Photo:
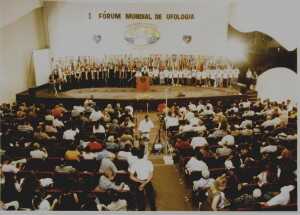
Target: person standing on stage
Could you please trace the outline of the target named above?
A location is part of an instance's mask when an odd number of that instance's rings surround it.
[[[113,84],[113,82],[114,74],[113,76],[114,71],[114,67],[112,63],[110,61],[108,64],[108,77],[107,77],[108,79],[107,83],[110,88]]]
[[[173,71],[171,67],[172,66],[168,66],[168,72],[169,70],[168,79],[168,85],[172,85],[173,83]]]
[[[159,83],[159,79],[160,79],[159,75],[159,71],[157,67],[155,65],[153,68],[153,81],[154,85],[158,85]]]
[[[119,87],[125,87],[126,75],[125,66],[126,65],[122,63],[119,67],[119,73],[120,83]]]
[[[107,63],[105,62],[103,66],[102,72],[103,74],[102,73],[103,81],[103,85],[107,87],[108,85],[109,74],[108,69]]]
[[[184,82],[183,77],[183,75],[182,66],[179,66],[178,69],[178,85],[181,86],[182,86]]]
[[[191,84],[192,86],[196,86],[197,84],[197,80],[196,76],[197,78],[197,73],[196,66],[194,66],[192,67],[191,76]]]
[[[118,64],[116,62],[113,67],[113,76],[111,82],[112,86],[117,87],[121,86],[120,85],[120,81],[119,72]]]
[[[153,75],[153,70],[152,66],[149,66],[148,69],[148,75],[150,79],[150,80],[152,83],[153,85],[153,78],[154,80]]]
[[[197,69],[196,76],[196,85],[198,86],[202,86],[202,71],[199,70],[201,69]]]
[[[238,82],[238,80],[240,72],[238,68],[234,68],[233,66],[233,84],[237,84]]]
[[[228,85],[229,81],[229,77],[228,70],[227,68],[223,68],[223,87],[228,87],[229,83]]]
[[[165,81],[164,82],[165,78],[164,72],[161,66],[159,69],[159,84],[162,85],[166,82]]]
[[[187,69],[186,73],[187,71],[187,85],[192,85],[192,66],[188,66]]]
[[[228,83],[229,87],[232,87],[233,81],[233,71],[231,67],[227,66],[228,79]]]
[[[178,78],[179,74],[178,69],[176,66],[174,66],[172,71],[173,77],[173,85],[176,86],[178,85]]]
[[[74,88],[79,88],[80,81],[81,71],[79,66],[78,64],[75,68],[74,75],[75,77]]]
[[[169,71],[166,65],[163,71],[164,75],[164,81],[165,85],[169,85]]]
[[[92,87],[96,87],[97,81],[96,80],[97,70],[96,72],[96,67],[95,62],[91,67],[90,74],[91,72],[91,85]]]
[[[100,64],[97,63],[96,66],[96,87],[99,87],[100,85]]]
[[[131,87],[135,87],[136,83],[136,78],[141,76],[141,73],[139,73],[139,70],[136,65],[134,65],[131,71],[131,78],[130,85]]]
[[[218,67],[217,66],[214,70],[214,74],[215,72],[214,76],[215,82],[214,87],[222,87],[222,70]]]
[[[129,65],[127,64],[126,63],[124,67],[125,71],[125,76],[124,83],[124,87],[129,87],[130,86],[129,83],[130,79],[129,81],[130,77],[130,74]]]
[[[89,64],[88,63],[86,68],[87,74],[87,80],[85,86],[86,87],[90,87],[93,80],[92,79],[92,66]]]
[[[55,93],[53,94],[57,95],[56,85],[55,81],[56,82],[54,75],[54,73],[52,72],[49,77],[49,92],[51,93]]]

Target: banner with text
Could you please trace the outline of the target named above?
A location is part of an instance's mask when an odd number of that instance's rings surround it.
[[[115,3],[83,3],[45,2],[46,15],[49,33],[49,42],[52,53],[55,57],[78,56],[95,56],[99,57],[107,55],[120,54],[132,54],[132,56],[154,54],[191,54],[214,55],[222,55],[227,38],[228,12],[228,8],[227,1],[211,0],[191,0],[186,2],[174,3],[142,3],[135,4]]]

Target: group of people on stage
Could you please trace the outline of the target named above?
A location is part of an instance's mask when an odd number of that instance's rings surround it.
[[[60,62],[55,65],[49,78],[49,83],[58,91],[66,90],[75,88],[98,87],[135,87],[136,78],[144,76],[149,76],[153,85],[172,85],[176,86],[183,85],[214,87],[227,87],[231,86],[237,82],[239,75],[239,69],[225,60],[206,58],[198,58],[190,56],[184,56],[164,58],[153,56],[145,58],[121,58],[107,59],[101,62],[91,58],[79,58],[76,60],[70,60],[64,63]]]

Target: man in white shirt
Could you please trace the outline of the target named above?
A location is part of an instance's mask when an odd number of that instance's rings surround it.
[[[145,211],[146,208],[145,193],[150,206],[151,211],[156,211],[155,195],[153,186],[151,182],[151,181],[153,177],[153,172],[154,168],[152,162],[144,158],[144,151],[140,149],[137,153],[137,155],[138,159],[129,167],[130,178],[134,183],[134,189],[136,194],[136,198],[137,208],[140,211]]]
[[[138,129],[142,137],[147,137],[148,139],[150,138],[150,134],[151,130],[154,126],[154,125],[151,119],[150,120],[148,115],[146,115],[144,119],[140,122]]]
[[[287,205],[290,201],[290,192],[295,189],[295,186],[291,185],[287,185],[289,186],[285,186],[280,189],[280,194],[277,195],[271,199],[267,202],[265,203],[261,203],[265,206],[269,206],[283,205],[281,206]]]
[[[66,140],[70,140],[74,141],[77,134],[79,134],[79,129],[74,127],[72,128],[71,128],[67,130],[63,133],[63,139]]]
[[[166,130],[167,129],[168,129],[172,127],[178,127],[179,125],[179,121],[178,117],[174,116],[170,113],[171,114],[167,114],[169,115],[165,117]]]
[[[15,174],[19,172],[21,167],[17,168],[16,165],[12,164],[12,162],[10,158],[4,158],[6,157],[2,158],[3,162],[2,168],[1,169],[3,173],[13,173]]]
[[[192,148],[195,149],[197,147],[202,147],[208,145],[208,142],[207,141],[204,137],[200,136],[196,136],[198,137],[193,137],[191,143]]]
[[[64,123],[60,120],[56,118],[52,121],[54,122],[52,123],[54,127],[59,128],[60,128],[64,127]]]
[[[196,150],[195,154],[187,163],[185,167],[188,174],[191,174],[193,172],[198,172],[209,171],[207,164],[203,161],[203,157],[202,153],[198,150]]]
[[[102,112],[99,110],[95,109],[95,111],[94,109],[90,115],[89,119],[93,122],[95,122],[101,119],[103,116]]]
[[[47,153],[46,149],[41,149],[39,144],[37,143],[35,143],[33,144],[34,150],[30,151],[30,154],[31,158],[38,159],[44,159],[48,157],[48,153]]]

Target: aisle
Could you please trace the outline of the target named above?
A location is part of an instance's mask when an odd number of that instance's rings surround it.
[[[156,155],[150,154],[149,159],[153,162],[154,166],[154,176],[152,181],[156,193],[157,209],[161,211],[191,211],[192,207],[190,199],[190,192],[186,189],[184,181],[177,169],[175,165],[166,165],[163,159],[163,155]],[[156,113],[150,112],[148,114],[155,126],[150,135],[150,139],[149,150],[158,134],[159,126],[159,119]],[[144,117],[146,113],[142,112],[143,113],[137,113],[137,122],[139,123]],[[164,140],[164,134],[162,134],[162,140]]]
[[[185,187],[184,181],[183,179],[174,165],[167,165],[162,163],[164,163],[162,158],[159,158],[150,156],[150,160],[154,163],[154,177],[152,182],[156,192],[157,209],[161,211],[191,211],[192,207],[190,199],[190,194]]]

